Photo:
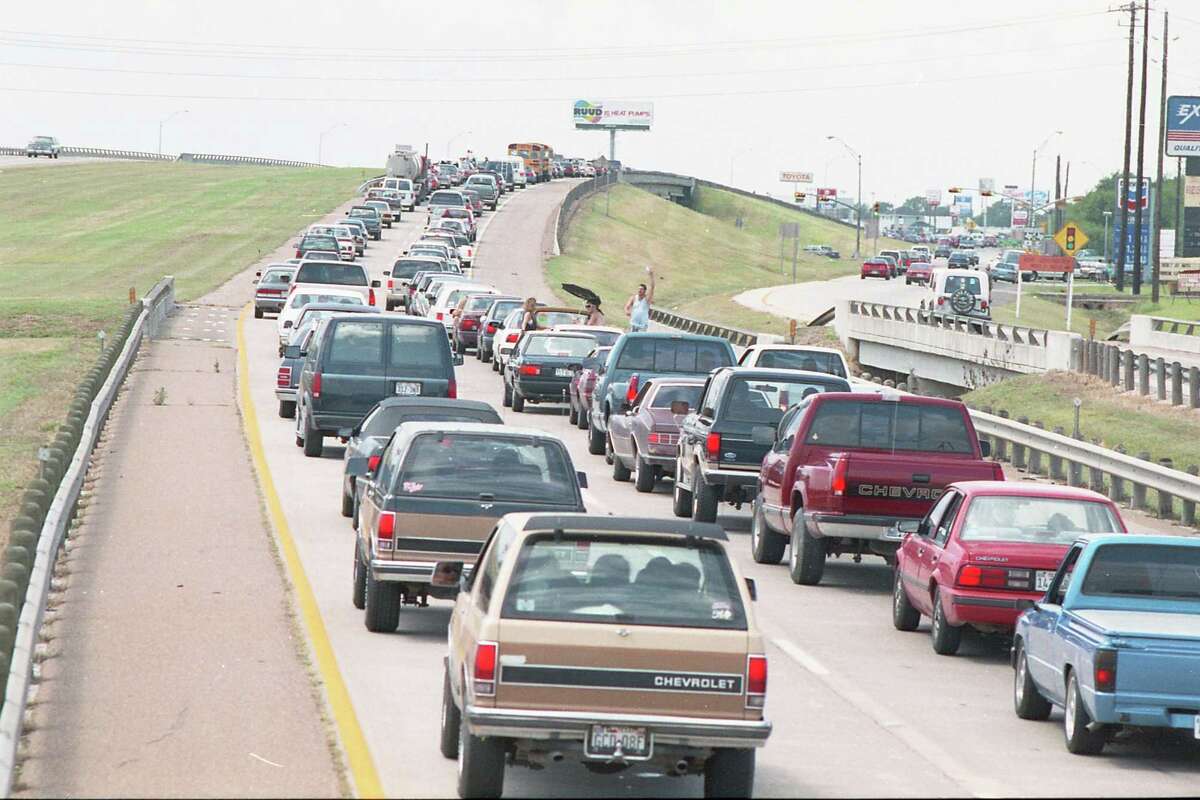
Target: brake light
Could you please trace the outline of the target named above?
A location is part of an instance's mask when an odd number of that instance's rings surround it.
[[[318,372],[313,375],[311,387],[312,396],[315,398],[319,398],[321,393],[322,381],[322,374]]]
[[[640,380],[638,374],[632,374],[627,387],[626,397],[625,399],[627,403],[632,404],[637,397]]]
[[[297,249],[295,253],[295,257],[298,258],[302,258],[302,253],[300,249]]]
[[[447,389],[447,397],[450,399],[457,399],[457,386],[455,378],[451,378],[448,382]]]
[[[939,306],[944,304],[946,298],[939,296],[937,302]]]
[[[460,323],[460,329],[466,331],[472,331],[478,329],[478,323],[476,319],[467,317],[469,318],[463,318]]]
[[[711,432],[706,437],[705,445],[706,455],[709,460],[716,460],[719,456],[721,448],[721,433]]]
[[[278,295],[282,294],[282,289],[277,289],[261,288],[257,290],[259,294],[268,295]]]
[[[376,296],[373,288],[369,290],[368,305],[375,306],[376,304]]]
[[[496,669],[498,658],[498,645],[493,642],[480,641],[476,646],[473,662],[473,668],[474,690],[477,695],[493,695],[495,691]]]
[[[1117,651],[1110,649],[1101,649],[1096,651],[1094,658],[1094,689],[1099,692],[1114,692],[1116,687],[1117,669]]]
[[[506,340],[509,343],[514,343],[518,340],[519,334],[514,332],[507,335]]]
[[[846,478],[848,470],[848,464],[849,460],[847,456],[841,454],[835,463],[831,483],[831,491],[834,496],[843,496],[846,490],[847,484]]]
[[[393,550],[395,522],[395,512],[380,512],[376,529],[377,549],[389,551]]]
[[[746,704],[748,708],[762,709],[765,704],[765,696],[767,688],[768,668],[767,657],[763,655],[750,655],[747,659],[746,684]]]
[[[1026,568],[1006,568],[968,564],[960,569],[957,582],[959,586],[1027,591],[1032,590],[1034,582],[1034,571]]]
[[[291,368],[286,366],[282,366],[278,368],[277,379],[277,386],[281,388],[286,388],[290,387],[291,379]]]
[[[440,312],[436,312],[436,320],[438,321],[442,321],[443,319],[443,312],[438,311]]]
[[[368,472],[372,473],[376,471],[381,461],[381,456],[377,454],[371,456],[368,458],[367,467]]]
[[[393,279],[389,279],[387,283],[387,288],[388,286],[389,291],[393,289],[394,289],[394,283]]]
[[[534,365],[522,365],[519,370],[520,374],[525,375],[537,375],[541,373],[538,367]]]
[[[981,300],[981,309],[986,310],[988,307],[988,302],[985,300]]]
[[[493,335],[497,332],[497,327],[495,323],[489,323],[486,327],[486,332]]]
[[[993,472],[993,480],[999,481],[1004,480],[1003,468],[1000,462],[992,462]]]

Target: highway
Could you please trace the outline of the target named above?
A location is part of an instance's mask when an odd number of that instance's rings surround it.
[[[1071,757],[1063,747],[1059,712],[1046,723],[1020,721],[1013,713],[1007,640],[967,635],[959,657],[939,657],[930,648],[927,623],[916,634],[894,631],[890,617],[891,572],[879,559],[830,561],[821,587],[793,586],[783,566],[760,566],[750,559],[748,510],[723,509],[718,521],[729,531],[731,552],[760,589],[756,612],[769,642],[771,674],[766,713],[776,726],[771,740],[759,754],[756,793],[762,796],[1194,795],[1200,783],[1200,747],[1136,735],[1096,758]],[[266,469],[279,494],[286,520],[385,793],[390,796],[455,796],[455,763],[442,758],[436,749],[449,602],[433,601],[428,609],[405,608],[396,634],[369,634],[351,600],[352,529],[338,511],[343,449],[327,439],[323,459],[306,459],[294,443],[293,421],[278,418],[273,390],[277,363],[274,319],[257,320],[241,315],[247,370],[238,377],[248,384],[252,413],[261,428]],[[541,268],[548,230],[571,181],[559,181],[507,195],[499,211],[487,217],[477,257],[476,278],[520,294],[545,291]],[[584,499],[591,513],[670,516],[669,482],[652,495],[636,494],[631,484],[614,482],[602,457],[588,455],[583,433],[567,425],[565,409],[533,406],[520,415],[501,408],[500,379],[470,355],[458,372],[459,396],[491,403],[509,423],[537,427],[561,437],[591,482]],[[639,775],[635,769],[613,776],[597,776],[566,762],[539,772],[513,767],[507,774],[506,792],[512,796],[701,796],[701,778]],[[396,254],[419,235],[425,212],[419,209],[369,247],[364,262],[378,279]],[[252,268],[204,299],[204,303],[241,305],[250,297]],[[888,302],[901,302],[902,283],[854,279],[828,282],[888,293]],[[809,285],[804,292],[828,309],[836,297],[824,287]],[[268,261],[286,257],[286,245]],[[621,298],[604,298],[617,309]]]

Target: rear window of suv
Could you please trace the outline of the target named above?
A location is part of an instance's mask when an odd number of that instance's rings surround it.
[[[636,338],[628,341],[622,350],[615,368],[619,370],[648,370],[667,373],[707,373],[718,367],[732,365],[729,350],[716,342],[677,338]]]
[[[768,368],[795,369],[829,374],[844,378],[847,377],[844,369],[842,360],[837,354],[818,351],[803,351],[767,350],[762,352],[754,366]]]
[[[575,505],[577,501],[575,485],[576,477],[564,447],[559,442],[528,437],[450,431],[420,434],[409,448],[393,487],[397,494],[418,497],[435,497],[476,500],[485,495],[498,502],[527,501]]]
[[[406,376],[425,378],[454,378],[446,335],[440,326],[395,322],[392,326],[390,358],[390,371],[401,373]]]
[[[456,192],[435,191],[429,198],[429,205],[456,206],[460,207],[464,205],[464,198],[460,193]]]
[[[298,249],[305,250],[329,250],[334,252],[338,252],[339,246],[335,238],[331,236],[321,235],[306,235],[301,241]]]
[[[359,286],[368,286],[368,282],[364,268],[360,265],[353,265],[334,262],[304,263],[298,271],[294,280],[295,283],[308,283],[331,284]]]
[[[837,400],[823,403],[817,408],[806,438],[806,443],[818,446],[907,451],[940,452],[962,454],[974,454],[973,441],[967,428],[962,410],[956,407],[883,401],[873,402]]]
[[[745,610],[725,553],[715,542],[667,538],[540,534],[525,539],[504,598],[502,618],[588,623],[664,626],[745,630],[747,626]]]

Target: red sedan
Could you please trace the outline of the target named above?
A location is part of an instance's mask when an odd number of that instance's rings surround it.
[[[905,278],[906,285],[910,285],[915,282],[928,285],[932,277],[932,266],[929,262],[915,261],[909,265]]]
[[[868,277],[881,277],[887,280],[891,280],[892,266],[887,260],[880,258],[868,258],[862,263],[860,278],[865,279]]]
[[[608,346],[601,346],[596,348],[585,358],[582,368],[576,372],[568,387],[569,409],[569,423],[585,431],[588,427],[588,416],[594,389],[597,381],[599,368],[604,364],[612,347]]]
[[[893,591],[893,624],[898,630],[915,631],[922,616],[931,617],[932,648],[939,654],[952,655],[958,651],[965,626],[987,633],[1012,631],[1024,601],[1040,600],[1071,544],[1080,534],[1127,532],[1117,507],[1107,497],[1089,490],[1063,486],[999,481],[969,481],[951,484],[915,530],[907,530],[898,552]]]

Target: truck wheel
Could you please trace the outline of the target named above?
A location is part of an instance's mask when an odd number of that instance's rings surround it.
[[[589,410],[586,406],[578,413],[577,427],[581,430],[588,430],[590,421],[590,414]]]
[[[1014,711],[1019,718],[1027,720],[1043,721],[1049,718],[1053,705],[1043,697],[1029,674],[1027,657],[1024,651],[1022,642],[1018,641],[1014,674]]]
[[[354,498],[352,494],[348,495],[344,491],[341,498],[341,513],[343,517],[350,518],[353,516],[354,508]]]
[[[503,407],[510,408],[512,407],[513,400],[513,396],[506,381],[503,385],[502,396],[502,403]]]
[[[352,603],[355,608],[361,610],[365,608],[365,594],[366,590],[365,581],[366,571],[362,562],[360,543],[356,536],[354,555],[352,586]]]
[[[911,603],[904,588],[902,575],[898,564],[894,570],[895,575],[892,601],[892,619],[894,628],[901,631],[911,632],[917,629],[921,617],[920,613]]]
[[[517,390],[513,389],[511,392],[511,406],[513,411],[519,413],[523,412],[525,407],[525,398]]]
[[[681,479],[679,466],[677,461],[673,489],[673,512],[676,517],[685,518],[690,518],[692,514],[694,502],[692,492],[684,487]]]
[[[578,426],[578,411],[572,403],[569,407],[568,421],[571,426]]]
[[[753,504],[752,513],[751,544],[754,561],[761,564],[778,564],[782,559],[788,543],[787,538],[770,529],[766,524],[760,500],[756,498]]]
[[[653,492],[656,482],[655,468],[639,456],[635,447],[634,452],[635,465],[633,475],[636,492],[647,493]]]
[[[611,440],[608,444],[608,449],[612,456],[612,477],[614,481],[621,482],[628,482],[631,476],[631,472],[625,465],[620,458],[616,456],[612,449]]]
[[[259,319],[263,318],[264,313],[263,309],[255,307],[254,312],[254,318]]]
[[[278,406],[278,417],[286,419],[291,419],[295,417],[296,407],[296,401],[290,401],[280,400]]]
[[[815,538],[808,533],[802,509],[797,511],[793,518],[789,567],[790,577],[794,583],[802,585],[818,585],[822,577],[826,558],[825,544],[823,540]]]
[[[694,470],[694,485],[693,492],[695,499],[692,518],[699,522],[716,522],[719,499],[719,488],[706,482],[698,470]]]
[[[588,452],[593,455],[604,455],[606,447],[606,438],[604,433],[596,429],[589,417],[588,426]]]
[[[493,360],[492,357],[492,353],[490,349],[485,349],[481,347],[479,350],[479,357],[482,362],[487,363]]]
[[[395,306],[394,301],[390,300],[385,300],[385,310],[389,312],[394,310]]]
[[[401,588],[399,584],[374,580],[368,573],[365,578],[365,626],[369,632],[394,632],[398,624],[401,601]]]
[[[505,760],[504,741],[494,737],[484,739],[470,734],[465,725],[459,725],[458,763],[458,793],[461,798],[500,798],[503,791]]]
[[[752,796],[755,772],[755,758],[756,754],[754,749],[729,749],[721,748],[715,750],[705,763],[704,774],[704,798],[748,798]]]
[[[1090,731],[1087,726],[1092,722],[1081,695],[1076,674],[1072,671],[1068,677],[1064,710],[1064,730],[1066,747],[1071,753],[1079,755],[1093,755],[1098,754],[1105,748],[1106,730]]]
[[[451,688],[448,669],[444,673],[444,683],[441,715],[440,738],[440,750],[444,757],[451,759],[457,758],[459,754],[459,743],[461,720],[461,712],[454,703]]]
[[[933,602],[933,613],[931,629],[931,641],[934,651],[941,655],[955,655],[960,647],[963,630],[961,626],[951,626],[946,619],[942,600],[939,589],[934,591]]]
[[[323,452],[323,436],[311,426],[308,415],[304,415],[303,424],[303,449],[305,457],[320,457]]]

